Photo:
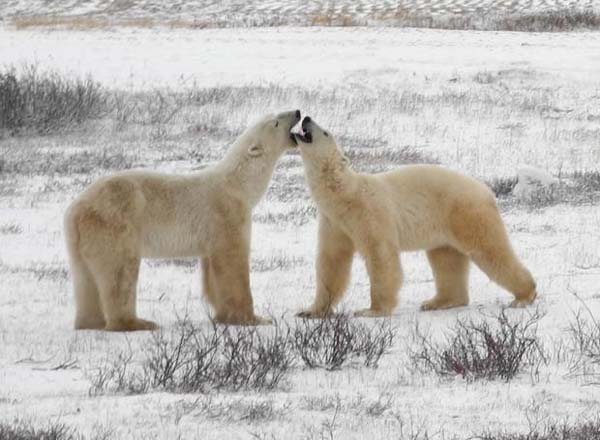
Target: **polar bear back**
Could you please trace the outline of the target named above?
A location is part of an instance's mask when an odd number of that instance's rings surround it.
[[[383,199],[379,199],[377,204],[387,210],[389,218],[393,218],[397,230],[398,244],[403,250],[411,250],[433,248],[449,244],[450,228],[447,220],[457,213],[475,210],[483,206],[495,206],[494,194],[486,185],[466,175],[435,165],[408,165],[389,172],[363,176],[372,182]]]

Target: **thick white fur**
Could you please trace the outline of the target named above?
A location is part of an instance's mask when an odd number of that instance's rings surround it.
[[[306,178],[319,212],[319,231],[317,265],[317,292],[313,306],[299,314],[303,316],[320,317],[329,313],[341,298],[348,283],[353,255],[356,251],[364,257],[371,284],[371,308],[356,312],[360,316],[385,316],[391,314],[397,303],[397,293],[403,281],[399,254],[404,251],[425,250],[434,275],[437,293],[432,299],[423,303],[422,309],[428,310],[468,305],[468,278],[469,260],[473,261],[493,280],[514,294],[513,306],[521,306],[531,303],[536,297],[535,283],[530,273],[520,262],[513,251],[491,191],[479,181],[439,166],[429,165],[404,166],[394,171],[372,175],[355,172],[350,168],[332,136],[312,121],[304,126],[312,135],[313,143],[299,142]]]
[[[93,328],[120,331],[155,329],[155,323],[138,318],[136,312],[136,289],[140,259],[147,257],[201,256],[204,294],[214,309],[216,321],[239,324],[260,324],[268,321],[255,315],[249,281],[249,252],[251,228],[251,211],[265,192],[277,159],[294,144],[288,132],[299,119],[299,112],[287,112],[275,116],[269,115],[245,131],[233,144],[219,163],[192,175],[168,175],[145,171],[121,172],[98,180],[77,197],[67,210],[65,217],[65,233],[73,281],[76,304],[75,329]]]

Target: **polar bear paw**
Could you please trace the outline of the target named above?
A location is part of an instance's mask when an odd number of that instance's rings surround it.
[[[273,324],[273,320],[269,318],[259,316],[255,315],[254,318],[252,325],[271,325]]]
[[[391,315],[391,311],[390,311],[379,309],[365,308],[367,309],[363,309],[355,311],[354,314],[355,317],[366,317],[373,318],[384,317],[388,317]]]
[[[310,308],[309,309],[305,309],[300,311],[296,313],[296,317],[298,317],[306,319],[323,319],[325,318],[330,314],[326,311],[315,311],[314,309]]]
[[[531,293],[526,296],[519,298],[517,298],[511,302],[510,307],[513,308],[523,308],[528,306],[534,302],[537,296],[537,291],[533,290]]]
[[[152,321],[136,318],[129,319],[122,319],[110,322],[110,321],[106,324],[105,330],[110,331],[150,331],[159,329],[159,325]]]
[[[455,301],[447,300],[442,300],[435,298],[425,301],[421,304],[420,309],[423,311],[427,311],[447,309],[451,308],[467,306],[468,304],[468,300]]]

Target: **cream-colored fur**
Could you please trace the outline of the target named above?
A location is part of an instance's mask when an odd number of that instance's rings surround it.
[[[514,253],[491,191],[479,181],[439,166],[429,165],[404,166],[394,171],[372,175],[354,172],[350,167],[332,136],[307,117],[302,125],[307,135],[297,137],[311,194],[317,205],[319,214],[319,227],[316,298],[312,306],[299,316],[320,317],[329,313],[341,298],[348,283],[353,255],[356,250],[364,257],[370,280],[371,307],[355,313],[359,316],[389,316],[397,304],[397,294],[402,282],[400,252],[425,250],[433,272],[437,292],[435,296],[422,304],[423,311],[467,305],[469,301],[467,284],[470,259],[474,261],[490,278],[511,292],[515,298],[512,305],[516,307],[530,304],[536,297],[535,281]]]
[[[76,304],[75,329],[89,328],[122,331],[155,329],[155,323],[138,318],[136,312],[136,288],[141,257],[201,256],[204,294],[214,309],[216,322],[239,324],[257,324],[269,322],[254,314],[249,278],[249,254],[251,227],[251,211],[265,192],[277,159],[289,148],[296,145],[289,132],[300,118],[300,111],[294,111],[266,117],[243,133],[228,150],[224,158],[216,165],[191,175],[168,175],[145,171],[122,172],[100,179],[78,196],[68,209],[65,216],[65,233],[73,281]]]

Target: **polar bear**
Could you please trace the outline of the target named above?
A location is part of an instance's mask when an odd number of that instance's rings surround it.
[[[300,110],[265,117],[244,132],[230,147],[222,160],[213,166],[191,175],[168,175],[145,171],[125,171],[98,180],[75,199],[66,211],[64,227],[76,301],[75,329],[104,329],[114,331],[150,330],[158,327],[155,323],[138,318],[136,314],[136,287],[141,258],[199,256],[201,260],[204,294],[214,311],[214,318],[217,322],[248,325],[268,323],[269,321],[254,314],[249,279],[249,258],[252,210],[265,192],[277,160],[287,149],[295,146],[296,142],[289,130],[300,121]]]
[[[372,175],[354,172],[350,167],[332,135],[306,116],[301,124],[302,132],[295,134],[303,160],[306,180],[319,212],[318,251],[316,267],[317,291],[313,306],[297,315],[307,317],[324,317],[340,301],[349,280],[354,251],[364,256],[370,281],[371,307],[355,312],[356,316],[377,317],[390,315],[397,303],[397,293],[403,280],[399,252],[425,250],[434,275],[437,294],[421,306],[421,310],[435,310],[467,305],[469,301],[467,284],[470,259],[491,278],[515,296],[512,306],[519,307],[532,303],[536,297],[536,285],[531,275],[514,253],[491,191],[479,181],[439,166],[429,165],[404,166],[394,171]]]

